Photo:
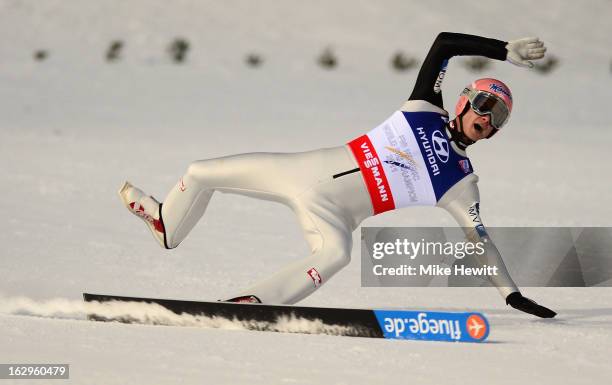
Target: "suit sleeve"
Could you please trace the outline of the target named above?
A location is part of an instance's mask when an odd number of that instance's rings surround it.
[[[424,100],[444,109],[441,91],[440,87],[445,74],[449,59],[455,56],[471,55],[478,56],[484,56],[492,59],[501,60],[506,60],[507,52],[505,47],[508,42],[477,36],[457,33],[443,32],[438,35],[430,49],[422,65],[417,78],[416,83],[409,100]]]
[[[489,280],[498,290],[500,294],[504,299],[512,292],[519,292],[518,288],[512,279],[507,269],[499,251],[487,233],[479,213],[480,200],[477,184],[478,178],[475,174],[471,174],[452,187],[442,198],[437,205],[447,210],[462,228],[469,241],[476,242],[482,242],[484,245],[485,254],[474,256],[476,263],[482,265],[497,266],[497,275],[490,275]]]

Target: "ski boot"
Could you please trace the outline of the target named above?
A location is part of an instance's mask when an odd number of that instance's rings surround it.
[[[161,204],[151,196],[146,195],[143,191],[135,187],[126,181],[118,192],[121,199],[129,211],[143,220],[159,244],[164,248],[169,249],[167,246],[165,229],[161,215]]]

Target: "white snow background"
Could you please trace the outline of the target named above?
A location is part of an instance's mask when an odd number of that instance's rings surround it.
[[[452,59],[443,87],[445,106],[452,111],[459,91],[475,77],[500,77],[512,87],[515,103],[511,122],[492,140],[475,145],[469,152],[480,180],[482,217],[488,226],[612,226],[609,165],[612,35],[610,1],[380,1],[150,1],[0,0],[0,8],[0,354],[0,363],[70,363],[72,384],[371,384],[375,383],[604,384],[612,377],[612,288],[526,288],[524,294],[560,312],[556,320],[539,320],[508,308],[493,288],[360,288],[359,235],[354,236],[353,263],[301,304],[316,306],[465,310],[484,311],[493,327],[487,344],[466,344],[377,340],[331,336],[249,332],[234,324],[219,325],[197,320],[184,326],[148,326],[84,321],[81,292],[198,300],[222,299],[308,252],[292,213],[283,206],[232,195],[215,195],[203,220],[179,248],[170,252],[160,249],[143,225],[123,208],[115,192],[126,178],[161,200],[193,160],[243,152],[266,151],[291,152],[343,144],[381,122],[409,96],[418,70],[399,73],[391,70],[390,57],[399,49],[422,60],[437,33],[444,31],[472,33],[507,40],[536,34],[559,60],[559,67],[546,75],[497,61],[488,71],[475,74],[464,69],[461,58]],[[364,221],[365,226],[453,225],[451,217],[439,209],[413,208],[384,214]],[[173,64],[165,51],[175,37],[184,37],[192,44],[184,65]],[[328,45],[339,56],[338,68],[323,71],[315,59]],[[108,64],[103,57],[112,39],[125,42],[121,60]],[[243,58],[251,51],[264,56],[262,67],[247,68]],[[31,56],[38,49],[47,49],[50,57],[38,63]],[[42,383],[20,379],[17,384]]]

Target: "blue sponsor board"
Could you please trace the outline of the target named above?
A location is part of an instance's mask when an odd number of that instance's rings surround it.
[[[383,310],[373,310],[385,339],[402,339],[425,340],[457,342],[483,342],[489,336],[489,323],[483,314],[471,312],[467,313],[442,312]]]

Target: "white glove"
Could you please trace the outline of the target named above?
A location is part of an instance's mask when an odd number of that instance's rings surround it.
[[[533,68],[534,64],[530,60],[540,59],[544,57],[544,53],[546,52],[546,48],[543,43],[536,37],[529,37],[516,40],[509,41],[505,48],[507,49],[507,61],[518,66]]]

